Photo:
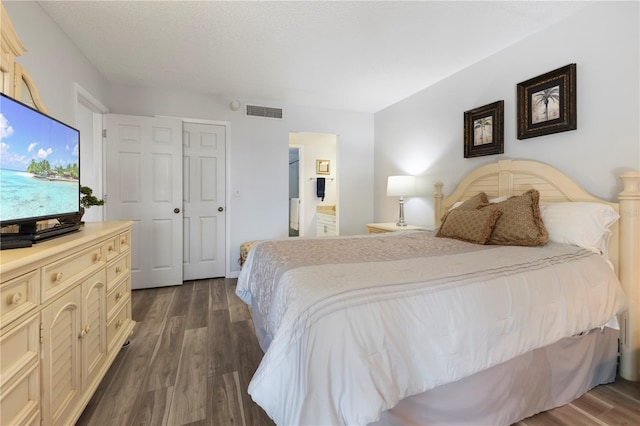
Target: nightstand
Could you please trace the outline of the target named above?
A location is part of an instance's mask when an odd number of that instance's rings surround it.
[[[423,231],[428,229],[426,228],[417,226],[409,225],[401,227],[396,225],[396,223],[371,223],[366,225],[369,234],[381,233],[412,230],[419,230]]]

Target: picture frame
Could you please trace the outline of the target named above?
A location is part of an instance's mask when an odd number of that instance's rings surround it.
[[[323,175],[329,175],[330,173],[330,160],[316,160],[316,174]]]
[[[576,64],[573,63],[517,84],[517,139],[524,139],[577,129],[576,80]]]
[[[464,157],[469,158],[504,153],[504,101],[500,100],[480,107],[469,110],[464,112]]]

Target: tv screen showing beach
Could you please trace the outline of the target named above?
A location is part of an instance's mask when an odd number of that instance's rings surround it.
[[[18,222],[27,219],[39,219],[52,218],[79,211],[79,131],[3,95],[0,98],[0,220],[5,224],[12,221]]]

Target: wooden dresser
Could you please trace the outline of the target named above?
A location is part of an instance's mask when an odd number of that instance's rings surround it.
[[[129,337],[135,324],[131,317],[131,221],[87,223],[76,233],[38,243],[29,248],[0,251],[0,425],[69,425],[75,423],[117,354]]]

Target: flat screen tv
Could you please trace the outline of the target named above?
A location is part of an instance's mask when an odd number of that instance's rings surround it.
[[[1,235],[3,244],[10,240],[11,232],[5,232],[8,225],[18,225],[19,231],[13,233],[23,235],[23,239],[37,240],[47,227],[37,226],[37,222],[79,214],[80,210],[80,135],[79,131],[27,105],[0,93],[0,226],[4,228]]]

